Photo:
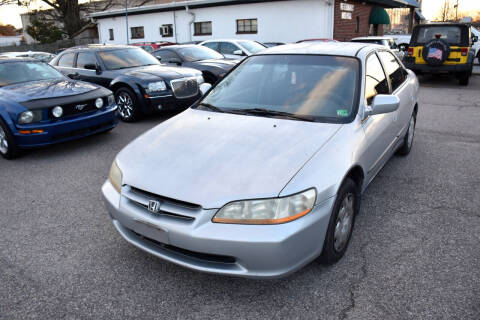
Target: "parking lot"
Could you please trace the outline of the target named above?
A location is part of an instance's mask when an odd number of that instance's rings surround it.
[[[393,157],[364,194],[361,212],[357,219],[352,241],[344,258],[334,266],[327,267],[315,262],[286,278],[262,281],[212,275],[194,272],[156,258],[137,249],[123,240],[113,227],[102,201],[100,190],[116,153],[131,140],[167,118],[161,115],[133,124],[122,123],[111,132],[29,153],[15,161],[0,160],[0,244],[0,319],[123,319],[148,318],[152,319],[189,318],[221,319],[226,318],[417,319],[478,319],[480,315],[480,197],[478,191],[480,187],[480,75],[472,78],[468,87],[460,87],[453,78],[427,76],[421,77],[420,107],[414,147],[409,157]]]

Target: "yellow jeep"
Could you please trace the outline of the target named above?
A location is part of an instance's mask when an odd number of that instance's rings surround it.
[[[473,66],[475,55],[472,45],[475,41],[479,41],[477,36],[471,36],[471,31],[469,25],[458,23],[434,23],[415,26],[413,31],[405,63],[406,67],[418,74],[427,73],[450,73],[455,75],[459,80],[460,85],[468,85],[469,79],[472,73]]]

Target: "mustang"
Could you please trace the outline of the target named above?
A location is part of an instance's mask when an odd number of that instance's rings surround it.
[[[277,277],[293,272],[318,257],[325,263],[331,264],[339,260],[346,251],[360,206],[361,195],[393,153],[408,154],[412,148],[417,112],[418,80],[388,48],[376,44],[332,43],[304,43],[273,48],[247,58],[205,94],[199,102],[183,113],[162,123],[138,138],[121,151],[112,165],[109,177],[102,189],[106,205],[117,230],[130,243],[154,255],[186,267],[206,272],[251,277]]]
[[[49,65],[32,59],[6,58],[0,58],[0,153],[4,158],[11,159],[17,157],[22,149],[40,147],[81,137],[112,129],[117,123],[116,111],[117,107],[111,91],[95,85],[69,79]]]

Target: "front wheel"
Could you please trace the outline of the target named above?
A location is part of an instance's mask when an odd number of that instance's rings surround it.
[[[119,113],[119,117],[122,121],[129,122],[133,122],[137,120],[140,116],[140,111],[138,105],[138,100],[134,92],[130,88],[122,87],[115,91],[115,97],[118,108]]]
[[[334,264],[342,258],[348,246],[354,226],[355,217],[359,209],[360,193],[357,186],[353,180],[347,178],[340,188],[331,215],[322,253],[320,257],[320,262],[327,264]]]
[[[8,159],[12,159],[16,158],[20,155],[20,151],[16,145],[13,137],[5,123],[0,119],[0,154],[3,158]]]
[[[401,155],[405,156],[409,154],[412,148],[415,131],[416,123],[416,115],[414,112],[411,117],[409,122],[407,131],[405,135],[402,147],[398,150],[398,154]]]

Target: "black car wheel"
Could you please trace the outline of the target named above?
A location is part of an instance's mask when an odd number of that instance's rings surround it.
[[[2,120],[0,118],[0,155],[6,159],[13,159],[19,156],[20,154],[19,150],[15,144],[14,138],[13,137],[8,128]]]
[[[470,72],[471,71],[466,71],[468,72],[463,72],[459,74],[459,84],[462,86],[467,86],[469,84]]]
[[[132,122],[137,120],[140,116],[140,112],[138,109],[138,101],[134,92],[130,89],[125,87],[120,87],[115,93],[116,102],[118,107],[120,119],[126,122]]]
[[[398,150],[398,154],[404,156],[408,155],[410,153],[413,143],[415,133],[416,121],[416,113],[413,113],[410,119],[408,128],[404,138],[403,145]]]
[[[333,264],[342,258],[348,246],[353,230],[356,214],[358,213],[359,207],[360,193],[357,186],[353,180],[347,178],[339,189],[330,219],[322,253],[320,257],[320,262],[327,264]]]

